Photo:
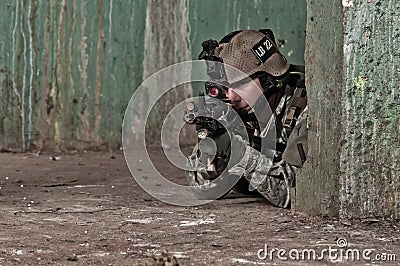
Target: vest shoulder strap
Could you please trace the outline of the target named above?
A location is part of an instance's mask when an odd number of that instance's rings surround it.
[[[289,110],[285,120],[283,126],[285,129],[288,139],[294,127],[295,126],[299,116],[304,109],[307,105],[307,94],[305,86],[297,87],[296,85],[291,103],[290,104]]]

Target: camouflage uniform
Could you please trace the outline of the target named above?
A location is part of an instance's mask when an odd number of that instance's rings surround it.
[[[267,72],[273,76],[282,77],[284,73],[290,79],[279,90],[282,96],[273,113],[271,120],[275,124],[276,144],[274,149],[265,149],[261,150],[259,145],[255,145],[251,142],[251,138],[267,138],[268,128],[261,127],[249,116],[242,121],[254,133],[248,141],[234,131],[228,131],[213,137],[217,147],[215,158],[211,163],[215,171],[210,171],[210,163],[199,163],[197,150],[189,159],[189,164],[194,167],[193,171],[188,171],[190,180],[194,180],[198,184],[203,184],[205,180],[213,180],[227,168],[228,179],[233,176],[242,179],[240,183],[243,187],[243,180],[247,180],[246,184],[250,190],[255,187],[258,192],[274,205],[278,207],[286,208],[290,206],[290,188],[295,186],[295,171],[302,166],[306,158],[307,150],[307,99],[304,81],[304,75],[299,73],[290,73],[290,66],[280,55],[273,38],[267,38],[254,31],[243,31],[238,38],[233,37],[227,42],[221,41],[214,54],[223,58],[224,62],[236,66],[246,74],[250,75],[260,71]],[[260,47],[262,41],[265,45],[265,40],[270,40],[274,45],[274,50],[265,58],[258,57],[263,64],[258,63],[256,58],[252,58],[252,53],[246,47],[256,42]],[[226,124],[232,122],[225,116],[221,116],[216,120]],[[234,82],[245,77],[230,77]],[[237,55],[233,52],[237,50],[241,50]],[[244,56],[243,61],[237,60]],[[265,49],[269,47],[261,46]]]
[[[279,104],[274,113],[275,120],[277,141],[273,159],[260,151],[243,142],[245,146],[244,150],[243,159],[229,169],[227,173],[234,174],[241,174],[251,183],[260,184],[254,186],[260,194],[276,206],[286,208],[290,206],[290,188],[295,186],[295,170],[301,167],[305,160],[305,154],[307,154],[307,107],[304,107],[298,117],[294,127],[288,137],[288,130],[284,126],[286,120],[290,110],[296,88],[287,85],[285,89],[285,93],[281,99]],[[236,143],[234,150],[238,151],[241,150]],[[223,141],[222,139],[217,139],[217,143]],[[231,138],[237,138],[237,136],[231,136]]]

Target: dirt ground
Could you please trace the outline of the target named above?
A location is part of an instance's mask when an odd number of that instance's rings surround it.
[[[130,175],[122,152],[76,152],[65,154],[40,154],[0,153],[0,265],[139,265],[151,260],[152,256],[166,250],[178,259],[179,265],[329,265],[337,262],[343,264],[377,264],[392,265],[400,263],[400,222],[376,220],[342,221],[319,217],[310,217],[294,211],[278,209],[270,205],[262,198],[232,193],[220,200],[196,207],[183,207],[168,205],[153,198],[142,190]],[[165,162],[160,149],[153,148],[153,160],[161,166],[161,171],[178,182],[184,180],[183,173]],[[337,255],[350,249],[359,251],[360,259]],[[306,249],[316,251],[318,261],[299,255]],[[338,249],[331,257],[322,251],[329,248]],[[363,259],[362,252],[368,249],[373,249],[366,257],[371,261]],[[339,248],[343,241],[347,241],[347,247]],[[278,248],[283,250],[278,257]],[[387,260],[382,262],[376,259]]]

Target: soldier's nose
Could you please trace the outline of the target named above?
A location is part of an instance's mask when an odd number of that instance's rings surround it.
[[[241,98],[234,90],[229,88],[226,95],[227,95],[228,100],[229,100],[233,102],[240,102],[241,100]]]

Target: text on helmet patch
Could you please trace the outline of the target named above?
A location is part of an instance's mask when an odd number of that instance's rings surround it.
[[[264,63],[270,56],[276,52],[276,49],[272,42],[266,37],[265,37],[259,42],[251,49],[252,51],[261,62],[262,63]]]

